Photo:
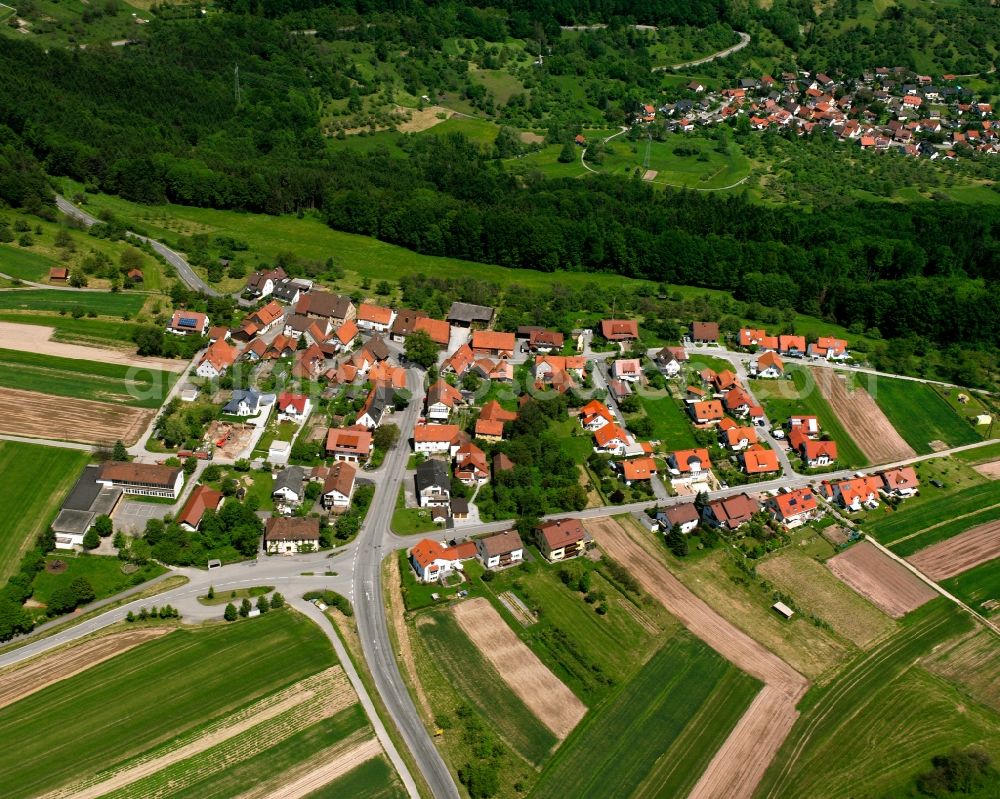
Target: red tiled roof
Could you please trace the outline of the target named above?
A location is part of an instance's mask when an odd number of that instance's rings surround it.
[[[415,321],[414,329],[426,332],[433,341],[440,346],[447,346],[450,336],[450,326],[448,322],[443,320],[432,319],[428,317],[421,317]]]
[[[357,315],[357,319],[361,321],[366,321],[381,325],[389,325],[392,320],[392,309],[372,304],[362,303],[358,306]]]
[[[204,485],[198,485],[192,492],[177,518],[177,521],[188,525],[197,528],[206,510],[216,510],[224,498],[221,492]]]
[[[516,345],[514,333],[483,330],[475,330],[472,334],[472,345],[473,350],[484,350],[500,352],[503,351],[513,351]]]

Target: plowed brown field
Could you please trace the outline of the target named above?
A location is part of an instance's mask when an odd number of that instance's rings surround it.
[[[915,456],[915,452],[896,431],[869,393],[861,388],[848,392],[844,380],[831,368],[814,367],[810,370],[822,395],[826,399],[834,413],[858,446],[873,464],[894,462]]]
[[[845,583],[894,618],[899,618],[937,596],[935,591],[902,565],[880,551],[870,542],[864,541],[827,561],[828,567]]]
[[[937,543],[918,551],[906,559],[932,580],[939,581],[955,576],[973,567],[990,560],[1000,557],[1000,521],[993,521],[975,527],[957,536]]]
[[[30,437],[62,440],[101,445],[113,445],[116,440],[121,440],[127,445],[135,442],[155,415],[156,410],[136,408],[124,405],[52,396],[40,393],[0,387],[0,433]]]
[[[457,605],[453,612],[460,626],[511,689],[537,717],[547,727],[561,739],[566,737],[583,717],[587,709],[582,703],[513,632],[499,614],[485,598],[475,598]]]

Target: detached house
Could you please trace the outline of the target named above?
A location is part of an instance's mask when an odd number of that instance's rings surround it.
[[[816,516],[818,511],[818,501],[812,489],[808,487],[780,493],[766,500],[765,506],[771,513],[774,519],[789,528],[795,528]]]
[[[277,267],[276,269],[268,271],[255,271],[248,279],[244,294],[252,298],[257,298],[269,296],[273,291],[276,281],[283,279],[287,277],[285,270],[281,267]]]
[[[168,326],[166,331],[178,335],[205,335],[209,328],[209,319],[206,314],[192,311],[179,310],[174,313]]]
[[[781,335],[779,338],[779,351],[784,354],[794,357],[800,357],[806,354],[807,349],[805,337],[798,335]]]
[[[682,503],[658,510],[656,514],[656,520],[665,532],[672,530],[674,526],[679,526],[681,534],[689,534],[698,528],[701,518],[693,502]]]
[[[419,580],[426,583],[435,581],[457,569],[462,570],[461,561],[476,557],[478,551],[475,543],[468,542],[452,547],[446,547],[438,542],[430,539],[423,539],[411,548],[409,555],[410,562]]]
[[[736,387],[727,392],[723,400],[724,406],[728,412],[738,417],[745,417],[754,403],[749,394],[742,387]]]
[[[314,517],[272,517],[266,521],[264,539],[266,551],[271,554],[292,554],[302,552],[310,552],[318,550],[320,542],[319,527],[319,520]]]
[[[260,410],[260,401],[261,397],[259,393],[252,389],[235,389],[229,402],[223,407],[222,412],[226,414],[244,417],[254,416],[258,414]]]
[[[223,339],[219,339],[209,346],[200,360],[196,370],[198,376],[209,379],[214,379],[223,375],[236,360],[239,354],[236,348]]]
[[[533,352],[539,352],[546,353],[556,350],[561,350],[564,345],[564,334],[557,332],[542,329],[544,330],[534,330],[529,334],[528,345],[529,349]]]
[[[359,464],[367,461],[373,450],[373,437],[371,432],[362,428],[331,428],[328,432],[325,447],[327,456],[337,461]]]
[[[448,467],[443,461],[432,459],[423,462],[417,466],[415,477],[415,488],[420,507],[448,507],[450,500],[450,492],[451,480]]]
[[[429,388],[426,398],[427,417],[433,421],[447,421],[452,411],[464,401],[460,391],[444,380],[440,379]]]
[[[447,424],[417,424],[414,429],[414,453],[432,454],[439,453],[447,453],[452,457],[460,445],[459,441],[460,429],[457,425]]]
[[[323,483],[322,503],[325,508],[336,511],[342,511],[349,508],[356,481],[356,468],[349,463],[345,462],[338,462],[331,467]]]
[[[579,414],[582,427],[591,432],[595,432],[606,425],[615,423],[615,418],[607,406],[597,400],[592,400],[580,409]]]
[[[690,414],[694,422],[699,425],[714,424],[719,422],[724,418],[725,414],[722,403],[718,400],[710,400],[706,401],[689,403],[688,408]]]
[[[735,530],[743,524],[747,523],[759,509],[758,503],[745,493],[734,496],[713,500],[708,503],[703,513],[705,520],[714,527],[725,527],[731,530]]]
[[[722,443],[734,452],[743,450],[759,441],[755,428],[751,426],[741,426],[728,418],[719,423],[718,429]]]
[[[639,336],[637,322],[633,320],[625,320],[609,319],[601,321],[600,326],[601,335],[608,341],[621,342],[629,342],[637,340]]]
[[[668,346],[661,349],[655,356],[655,360],[663,373],[669,377],[673,377],[680,373],[683,362],[689,360],[683,347],[672,347]]]
[[[711,463],[707,449],[698,448],[694,449],[677,451],[670,454],[668,458],[668,469],[672,477],[672,482],[678,483],[695,482],[705,479],[710,473]]]
[[[790,430],[800,428],[805,435],[810,436],[818,435],[820,431],[820,424],[817,416],[811,415],[790,416],[788,425]]]
[[[371,430],[379,427],[391,401],[393,393],[391,389],[377,388],[372,389],[368,396],[364,405],[359,413],[356,424],[362,425]]]
[[[516,529],[477,540],[476,544],[479,557],[485,567],[489,569],[503,568],[520,563],[523,559],[524,545]]]
[[[636,383],[640,381],[642,377],[642,370],[639,359],[620,359],[613,362],[612,371],[615,379],[632,383]]]
[[[879,494],[883,484],[881,478],[873,476],[838,481],[832,484],[824,483],[825,488],[831,500],[838,503],[846,509],[853,511],[860,511],[863,507],[874,508],[878,505]]]
[[[762,379],[774,379],[783,377],[785,373],[784,363],[778,354],[773,352],[765,352],[753,362],[753,371],[756,377]]]
[[[454,473],[456,478],[466,485],[472,486],[481,485],[489,480],[489,469],[486,455],[479,447],[472,443],[466,443],[459,448],[455,455],[455,464]]]
[[[589,537],[580,521],[576,519],[565,518],[542,523],[536,532],[536,543],[542,555],[550,562],[555,562],[578,556],[584,553]]]
[[[919,489],[919,481],[914,467],[902,467],[884,471],[879,475],[883,482],[883,492],[890,496],[905,498],[911,497],[917,494]]]
[[[593,450],[603,453],[620,455],[624,456],[631,445],[632,441],[627,432],[616,423],[612,423],[601,426],[593,432],[595,445]]]
[[[627,486],[636,481],[650,481],[657,473],[657,466],[655,460],[651,457],[640,457],[636,458],[617,462],[616,466],[620,472],[623,479]]]
[[[789,442],[791,446],[801,457],[805,466],[809,468],[825,467],[836,461],[838,453],[836,442],[811,439],[807,438],[801,428],[794,428],[789,435]]]
[[[691,322],[689,332],[690,340],[695,343],[712,344],[718,343],[720,335],[719,324],[714,322],[705,322],[696,321]]]
[[[311,402],[309,398],[302,394],[295,394],[288,392],[282,392],[278,398],[277,403],[279,419],[286,419],[296,421],[305,419],[311,411]]]
[[[175,519],[181,526],[190,531],[196,531],[199,527],[204,514],[208,510],[217,511],[222,505],[224,498],[221,492],[203,485],[198,485],[192,492],[184,506]]]
[[[742,453],[741,458],[744,471],[751,476],[782,471],[777,453],[770,449],[766,449],[759,445],[754,445]]]
[[[808,353],[810,357],[819,359],[834,360],[845,360],[850,357],[847,348],[847,341],[831,337],[820,337],[815,343],[811,343],[808,348]]]

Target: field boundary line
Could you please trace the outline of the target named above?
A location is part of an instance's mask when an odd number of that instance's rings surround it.
[[[1000,503],[995,503],[991,505],[941,521],[923,529],[886,543],[885,546],[890,547],[914,538],[936,529],[947,525],[992,509],[1000,508]]]
[[[951,601],[986,627],[1000,639],[1000,627],[979,613],[931,579],[905,559],[900,557],[869,536],[864,537],[889,557],[901,564],[938,593]]]
[[[339,745],[318,753],[314,759],[324,758],[335,754],[333,760],[313,768],[286,784],[262,794],[253,791],[240,795],[238,799],[297,799],[311,795],[315,791],[362,764],[380,755],[383,751],[376,737],[372,737],[355,744],[350,738]],[[344,742],[348,744],[349,748],[343,747]]]

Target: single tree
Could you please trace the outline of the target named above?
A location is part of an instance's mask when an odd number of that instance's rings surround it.
[[[85,533],[82,543],[84,549],[90,550],[95,549],[100,545],[100,537],[96,529],[92,528]]]
[[[193,474],[197,468],[198,461],[194,456],[190,456],[183,462],[183,470],[185,475],[189,476]]]
[[[210,586],[207,593],[207,599],[211,600],[215,598],[215,595],[214,586]]]
[[[233,603],[228,603],[225,608],[224,613],[224,619],[231,622],[236,620],[238,616],[237,609]]]
[[[437,362],[439,351],[438,347],[425,330],[417,330],[408,336],[404,345],[404,350],[408,360],[424,368],[428,368]]]
[[[282,595],[278,592],[274,592],[271,598],[271,609],[279,609],[284,607],[285,601]]]
[[[93,528],[101,538],[109,537],[114,532],[113,527],[113,523],[110,517],[104,514],[95,517]]]
[[[557,160],[561,163],[570,163],[574,161],[576,157],[573,145],[568,141],[564,143]]]
[[[241,617],[246,618],[252,610],[252,604],[248,598],[244,598],[241,603],[239,614]]]
[[[125,462],[129,460],[129,457],[127,449],[121,440],[117,440],[115,443],[112,454],[112,460]]]
[[[270,603],[266,596],[262,595],[257,599],[256,605],[261,614],[267,613],[270,609]]]

